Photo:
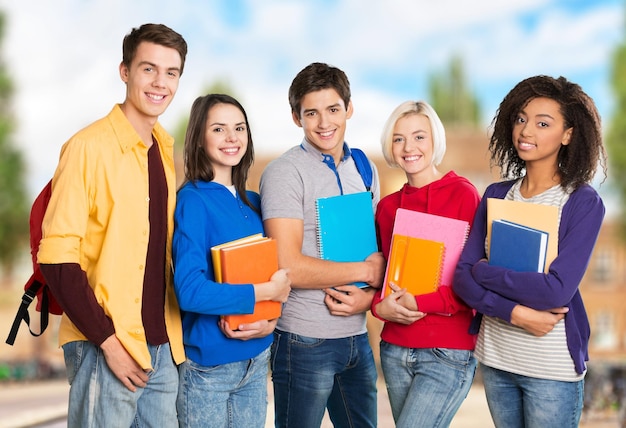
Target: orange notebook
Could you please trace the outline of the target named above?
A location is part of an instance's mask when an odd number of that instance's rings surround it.
[[[223,282],[222,279],[221,263],[220,250],[223,248],[230,247],[250,242],[267,239],[268,238],[263,237],[262,233],[251,235],[211,247],[211,254],[214,271],[215,282]]]
[[[240,284],[259,283],[269,281],[271,277],[278,269],[277,245],[275,240],[267,237],[259,237],[248,242],[235,241],[235,245],[219,247],[219,266],[214,264],[214,268],[220,269],[221,283]],[[236,329],[240,324],[249,323],[264,319],[275,319],[281,315],[282,303],[274,301],[256,302],[254,313],[250,314],[240,314],[224,315],[224,319],[229,322],[231,329]]]
[[[402,235],[393,234],[388,264],[388,270],[385,284],[385,296],[389,295],[392,291],[388,283],[392,282],[401,288],[405,288],[413,295],[427,294],[436,291],[439,285],[442,271],[444,255],[444,243]]]
[[[455,269],[466,241],[470,229],[468,221],[400,208],[396,212],[393,230],[393,234],[405,235],[444,243],[445,253],[442,270],[440,284],[448,286],[452,285],[453,278]]]

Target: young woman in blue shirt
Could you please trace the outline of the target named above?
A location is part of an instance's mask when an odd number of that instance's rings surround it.
[[[178,192],[173,243],[174,280],[176,293],[182,314],[184,344],[187,358],[180,368],[180,382],[177,406],[180,425],[186,427],[264,427],[267,405],[267,382],[269,351],[276,320],[264,320],[232,327],[220,315],[252,313],[256,302],[267,300],[285,302],[290,290],[290,281],[285,270],[278,270],[268,282],[256,284],[230,284],[215,282],[210,248],[216,245],[263,232],[259,194],[245,189],[248,172],[254,158],[252,138],[246,112],[238,101],[228,95],[210,94],[196,99],[192,107],[185,140],[184,156],[186,181]]]

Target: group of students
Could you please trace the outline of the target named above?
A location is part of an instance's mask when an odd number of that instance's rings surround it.
[[[188,47],[181,35],[163,25],[146,24],[132,30],[124,39],[120,77],[126,85],[126,98],[105,117],[75,134],[63,147],[44,224],[38,259],[49,285],[65,311],[59,333],[70,384],[68,426],[264,427],[267,407],[267,374],[271,368],[276,427],[319,427],[326,410],[336,427],[377,427],[377,372],[366,328],[366,311],[384,321],[380,347],[382,367],[395,424],[399,427],[447,427],[468,393],[480,360],[490,413],[497,427],[576,426],[581,415],[589,326],[578,287],[590,258],[604,214],[603,202],[590,183],[599,164],[606,169],[599,116],[593,102],[576,83],[539,75],[519,82],[504,98],[495,117],[489,146],[492,162],[507,180],[488,187],[482,199],[468,179],[438,169],[446,150],[445,130],[436,112],[424,101],[405,101],[390,114],[380,139],[387,164],[404,170],[407,181],[400,190],[381,199],[378,175],[373,162],[372,202],[380,249],[361,262],[336,262],[319,259],[315,226],[315,201],[319,198],[367,190],[344,137],[353,109],[348,78],[341,69],[322,63],[310,63],[294,77],[288,92],[293,122],[303,130],[303,141],[270,163],[262,174],[259,194],[246,189],[247,175],[254,160],[252,133],[244,107],[230,95],[212,94],[198,97],[192,105],[184,145],[185,182],[177,192],[173,164],[173,141],[156,121],[173,99],[183,68]],[[467,221],[472,226],[452,284],[442,284],[435,293],[417,296],[397,287],[384,299],[381,292],[396,211],[398,207]],[[516,272],[488,264],[486,258],[486,198],[507,199],[558,206],[560,222],[558,255],[547,273]],[[259,232],[277,240],[279,268],[266,283],[230,284],[215,282],[210,247]],[[256,301],[283,301],[281,318],[233,326],[224,321],[220,315],[252,312]]]

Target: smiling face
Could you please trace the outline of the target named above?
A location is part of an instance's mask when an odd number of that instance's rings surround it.
[[[429,118],[422,114],[409,114],[398,119],[394,126],[392,138],[392,144],[391,148],[394,162],[403,170],[404,170],[411,185],[420,187],[433,181],[437,172],[433,164],[433,139]]]
[[[520,158],[526,162],[527,166],[534,165],[545,165],[550,168],[557,168],[559,150],[564,145],[568,145],[571,137],[572,128],[567,128],[558,102],[549,98],[542,97],[532,99],[518,114],[514,124],[512,133],[513,143]]]
[[[154,124],[160,115],[164,112],[171,102],[177,90],[180,76],[181,58],[177,50],[149,42],[143,42],[138,45],[136,53],[129,67],[120,63],[120,76],[127,86],[126,99],[123,106],[125,114],[135,126],[138,120],[142,123],[146,121]]]
[[[208,112],[205,133],[205,150],[214,169],[215,175],[214,181],[218,182],[225,185],[232,185],[232,168],[239,164],[247,150],[248,144],[248,134],[246,120],[240,109],[231,104],[221,103],[213,106]]]
[[[307,93],[302,99],[299,114],[293,113],[293,119],[296,125],[303,129],[306,140],[321,152],[333,156],[336,164],[342,156],[347,121],[353,113],[351,101],[346,108],[344,102],[335,89],[330,88]]]

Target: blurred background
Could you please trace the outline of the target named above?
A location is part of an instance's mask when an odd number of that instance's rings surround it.
[[[247,110],[255,143],[256,161],[248,186],[258,190],[258,179],[266,163],[300,141],[303,133],[292,122],[286,93],[295,74],[311,62],[327,62],[344,70],[350,79],[355,113],[348,125],[347,143],[362,148],[378,164],[384,195],[396,190],[404,183],[404,174],[385,166],[378,141],[384,122],[395,106],[408,99],[424,99],[435,107],[447,128],[448,149],[443,166],[469,178],[482,193],[487,184],[498,179],[498,171],[490,170],[487,149],[490,123],[503,97],[519,80],[539,74],[565,77],[579,84],[594,99],[602,117],[605,141],[609,155],[609,170],[606,179],[601,168],[594,184],[609,208],[596,249],[581,288],[592,325],[586,411],[615,414],[623,408],[626,359],[626,312],[622,306],[626,296],[626,235],[624,225],[626,193],[626,3],[622,0],[530,0],[523,2],[479,1],[369,0],[180,0],[56,0],[0,0],[0,335],[7,334],[20,301],[21,290],[31,271],[28,241],[28,215],[32,201],[54,172],[62,144],[76,131],[109,112],[114,103],[123,101],[125,88],[118,75],[123,36],[133,28],[147,22],[164,23],[182,34],[190,47],[178,93],[160,122],[177,138],[178,174],[182,178],[181,149],[190,106],[197,96],[211,92],[226,92],[238,98]],[[33,339],[23,325],[14,347],[0,344],[0,386],[64,377],[64,365],[56,341],[58,317],[53,317],[51,326],[43,337]],[[373,347],[377,350],[379,323],[371,318],[369,324]]]

